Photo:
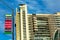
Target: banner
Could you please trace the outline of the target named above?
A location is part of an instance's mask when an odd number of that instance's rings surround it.
[[[8,14],[6,14],[5,17],[5,32],[3,33],[7,34],[11,34],[12,32],[12,15]]]

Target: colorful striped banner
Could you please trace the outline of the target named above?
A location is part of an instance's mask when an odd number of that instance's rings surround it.
[[[12,15],[7,14],[6,16],[5,23],[5,32],[3,33],[7,34],[11,34],[12,30]]]

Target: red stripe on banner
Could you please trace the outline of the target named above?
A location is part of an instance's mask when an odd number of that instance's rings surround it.
[[[5,24],[10,23],[12,23],[12,20],[11,22],[9,21],[5,21]]]
[[[5,26],[12,26],[12,24],[8,25],[10,24],[6,25],[5,23]]]
[[[5,22],[5,24],[12,24],[12,22]]]
[[[13,25],[11,24],[4,24],[7,25]]]
[[[7,26],[4,28],[12,28],[12,26]]]
[[[5,20],[5,22],[12,22],[12,20]]]

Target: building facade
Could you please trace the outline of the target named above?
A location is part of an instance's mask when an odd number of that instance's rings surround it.
[[[28,14],[27,11],[27,5],[23,4],[20,4],[19,9],[16,9],[16,40],[54,40],[55,36],[56,30],[58,30],[59,27],[60,29],[60,13],[59,12],[55,14],[41,14],[43,13],[37,14]],[[57,39],[59,40],[59,35]]]

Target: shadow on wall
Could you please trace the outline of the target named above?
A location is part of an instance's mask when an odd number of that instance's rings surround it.
[[[58,29],[55,33],[54,38],[54,40],[60,40],[60,38],[58,34]]]

